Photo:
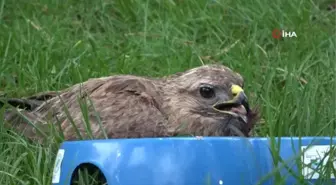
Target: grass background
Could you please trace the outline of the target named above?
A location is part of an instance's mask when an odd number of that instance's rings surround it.
[[[260,106],[262,113],[262,119],[256,132],[257,136],[335,136],[335,58],[335,11],[325,10],[332,1],[290,0],[256,0],[252,1],[240,0],[217,1],[213,0],[85,0],[0,0],[0,92],[10,97],[21,97],[44,91],[61,89],[90,78],[116,74],[129,74],[160,77],[207,63],[220,62],[241,73],[245,79],[245,90],[250,98],[251,104]],[[58,145],[42,146],[29,143],[23,138],[14,134],[8,134],[0,123],[0,184],[31,184],[42,185],[50,183],[53,162]],[[296,32],[298,38],[273,39],[271,33],[276,28]]]

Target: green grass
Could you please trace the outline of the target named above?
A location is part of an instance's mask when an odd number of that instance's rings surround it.
[[[245,79],[245,89],[253,106],[258,104],[263,116],[255,135],[270,137],[279,136],[331,136],[336,134],[335,117],[336,104],[335,97],[335,60],[336,42],[335,12],[326,11],[325,6],[331,1],[287,0],[228,0],[224,1],[200,0],[91,0],[0,0],[0,90],[11,97],[21,97],[44,91],[61,89],[90,78],[116,74],[130,74],[157,77],[170,74],[207,63],[220,62],[241,73]],[[30,143],[18,135],[7,133],[0,123],[0,182],[7,185],[28,184],[45,185],[51,183],[51,174],[58,143],[42,146]],[[299,37],[280,40],[272,38],[271,31],[276,28],[295,32]]]

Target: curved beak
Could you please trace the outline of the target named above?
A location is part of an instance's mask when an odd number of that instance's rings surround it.
[[[231,89],[233,95],[235,95],[233,99],[228,101],[223,102],[219,102],[214,105],[213,104],[213,108],[217,111],[226,113],[224,112],[226,112],[230,110],[231,108],[236,107],[243,105],[246,110],[247,114],[250,112],[250,109],[247,96],[246,95],[241,87],[237,85],[233,85]]]

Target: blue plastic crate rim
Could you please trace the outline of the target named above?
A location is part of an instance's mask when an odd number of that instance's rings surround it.
[[[280,175],[286,185],[296,184],[298,178],[302,178],[306,181],[315,182],[319,179],[320,173],[328,173],[328,171],[321,171],[328,161],[332,162],[334,170],[336,166],[335,157],[329,159],[328,151],[335,146],[336,138],[326,137],[308,137],[296,138],[285,137],[272,139],[268,138],[210,137],[199,138],[191,137],[181,137],[179,138],[153,138],[131,139],[121,139],[74,141],[64,142],[59,149],[55,162],[52,181],[53,185],[69,185],[76,168],[83,164],[91,164],[97,167],[104,175],[109,185],[196,185],[200,184],[223,185],[250,185],[254,184],[269,185],[275,184],[275,174]],[[335,184],[335,177],[332,171],[332,165],[330,165],[329,176],[323,184]],[[276,148],[278,152],[272,156],[271,148]],[[320,175],[326,177],[328,175]]]

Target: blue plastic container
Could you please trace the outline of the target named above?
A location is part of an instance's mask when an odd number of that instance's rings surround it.
[[[53,176],[53,185],[69,185],[76,168],[82,164],[93,164],[101,170],[107,181],[108,185],[228,185],[252,185],[256,184],[267,185],[279,184],[279,179],[283,180],[283,184],[289,185],[298,184],[299,180],[308,184],[316,183],[319,173],[313,173],[309,176],[309,171],[328,159],[320,160],[328,155],[323,154],[336,144],[336,138],[327,137],[281,138],[276,138],[272,140],[268,138],[210,137],[199,138],[183,137],[181,138],[158,138],[97,140],[64,142],[59,149],[55,164]],[[335,176],[331,176],[321,184],[335,184]],[[316,162],[310,167],[302,167],[302,163],[312,164]],[[271,153],[276,149],[280,152]],[[336,164],[334,157],[334,168]]]

